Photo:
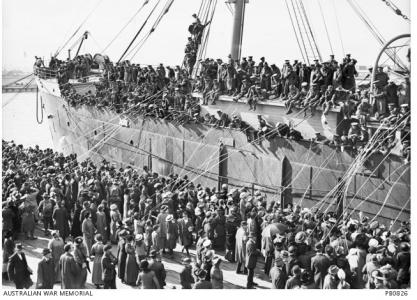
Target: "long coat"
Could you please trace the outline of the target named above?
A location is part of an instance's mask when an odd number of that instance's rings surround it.
[[[9,279],[15,283],[16,289],[29,288],[33,283],[30,277],[31,274],[28,266],[25,254],[21,252],[21,259],[18,255],[16,251],[9,259],[8,267],[7,268]]]
[[[245,263],[246,253],[246,238],[247,234],[244,228],[242,227],[241,227],[237,230],[236,235],[236,241],[235,254],[235,258],[237,263]]]
[[[36,288],[39,289],[53,289],[53,288],[55,281],[55,267],[53,259],[48,259],[42,258],[40,262],[38,263],[37,278]]]
[[[77,289],[78,287],[76,283],[77,279],[76,278],[81,275],[80,274],[81,270],[77,263],[76,263],[73,255],[69,253],[64,253],[61,257],[59,262],[60,266],[62,282],[61,280],[61,289]]]
[[[84,219],[83,223],[82,224],[82,229],[84,242],[86,246],[88,253],[87,251],[89,257],[90,256],[91,248],[93,243],[95,228],[91,220],[89,219]]]
[[[111,219],[110,226],[110,239],[112,243],[117,243],[117,234],[116,236],[117,225],[118,221],[121,221],[121,215],[119,211],[117,209],[116,211],[112,210],[110,213],[110,221]]]
[[[116,275],[116,271],[115,267],[116,263],[116,258],[115,258],[111,255],[104,254],[101,262],[102,272],[102,277],[103,281],[109,281],[114,279]]]
[[[167,245],[168,249],[174,249],[176,246],[176,242],[178,238],[178,226],[176,222],[172,222],[172,221],[167,223]]]
[[[74,252],[74,258],[76,262],[79,266],[80,270],[79,276],[76,279],[76,284],[77,288],[85,288],[85,285],[87,277],[87,266],[88,260],[87,262],[88,253],[87,246],[86,248],[85,244],[81,243],[82,244],[76,245]]]
[[[183,289],[191,289],[191,284],[194,283],[194,279],[192,275],[192,267],[190,266],[184,266],[182,270],[180,272],[180,283]]]
[[[119,278],[124,281],[125,272],[127,255],[125,248],[125,245],[126,243],[124,239],[121,239],[118,244],[117,254],[117,258],[118,276]]]
[[[98,234],[101,234],[103,239],[103,244],[106,244],[107,242],[108,237],[107,234],[107,225],[106,214],[103,212],[99,212],[98,210],[97,214],[96,229]]]
[[[92,283],[96,285],[100,285],[104,283],[102,279],[102,270],[101,261],[104,254],[104,246],[102,242],[97,242],[92,246],[91,251],[91,256],[94,256],[92,274]]]
[[[61,280],[61,275],[60,268],[59,264],[60,258],[64,252],[64,243],[62,239],[63,238],[56,239],[54,238],[49,242],[48,247],[51,251],[52,255],[52,258],[54,262],[55,282],[60,282]]]
[[[55,229],[59,230],[59,233],[61,237],[62,237],[64,241],[68,236],[70,231],[69,228],[69,216],[67,211],[65,207],[57,207],[54,211],[52,217],[54,221],[54,223]]]
[[[160,288],[162,288],[166,285],[165,281],[166,277],[166,272],[163,263],[155,260],[153,260],[149,262],[149,269],[153,271],[159,283]]]
[[[327,273],[328,269],[330,265],[330,261],[325,255],[321,253],[317,253],[317,255],[312,258],[311,263],[311,271],[312,271],[314,275],[314,279],[315,287],[321,289],[323,286],[324,279]]]
[[[193,225],[190,219],[189,218],[186,222],[184,219],[180,219],[178,222],[179,232],[180,244],[186,247],[187,247],[191,246],[193,242],[193,239],[192,232],[188,229],[193,226]]]
[[[125,247],[126,255],[127,253],[125,272],[124,281],[125,279],[126,284],[133,285],[136,283],[137,278],[139,271],[136,259],[136,255],[135,246],[130,243],[126,243]]]
[[[257,255],[256,242],[251,239],[249,239],[246,244],[246,262],[245,264],[246,268],[250,269],[254,269],[256,267],[257,259]]]

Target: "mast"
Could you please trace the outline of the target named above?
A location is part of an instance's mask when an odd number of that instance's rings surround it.
[[[240,60],[243,32],[244,19],[245,9],[246,4],[250,0],[229,0],[228,2],[234,5],[234,14],[232,42],[231,51],[231,55],[232,59],[236,60]]]

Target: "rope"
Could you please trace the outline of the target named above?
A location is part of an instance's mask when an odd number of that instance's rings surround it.
[[[39,89],[37,85],[36,92],[36,119],[38,124],[42,124],[43,122],[43,102],[42,97],[40,97],[41,107],[41,119],[39,119]]]
[[[320,62],[322,61],[321,53],[320,52],[316,41],[314,35],[312,28],[312,27],[310,24],[309,19],[307,15],[306,10],[302,1],[303,0],[299,0],[300,2],[301,7],[303,12],[304,17],[307,23],[309,30],[311,36],[316,49],[318,58],[319,58]]]
[[[341,31],[340,26],[338,15],[335,3],[336,0],[332,0],[332,4],[336,19],[337,28],[340,41],[342,50],[342,55],[345,56],[345,51],[343,41],[342,35]]]
[[[162,0],[158,0],[156,4],[154,6],[151,11],[148,15],[144,22],[140,28],[137,32],[132,40],[128,46],[119,59],[118,62],[119,63],[123,58],[134,42],[143,29],[146,24],[153,13],[160,2]]]
[[[198,74],[198,70],[201,64],[200,62],[204,57],[205,59],[206,51],[207,51],[208,39],[210,34],[212,22],[217,5],[217,0],[214,1],[214,5],[212,5],[213,1],[214,0],[210,0],[210,2],[207,8],[207,11],[204,23],[207,24],[207,23],[210,18],[209,25],[207,25],[207,30],[205,27],[204,30],[203,37],[203,41],[201,45],[199,46],[198,50],[197,61],[194,68],[193,73],[194,77]],[[209,17],[210,13],[212,15]]]
[[[383,45],[387,42],[385,40],[383,37],[376,27],[373,25],[369,18],[366,14],[354,0],[347,0],[347,1],[350,5],[354,11],[365,24],[367,26],[371,33],[380,44]],[[407,70],[407,66],[397,57],[396,59],[396,55],[395,52],[391,49],[386,49],[385,52],[390,58],[394,63],[398,62],[398,66],[404,69],[405,70]]]
[[[98,7],[103,1],[104,0],[100,0],[96,5],[90,12],[82,22],[71,36],[65,43],[62,47],[57,50],[54,56],[54,58],[57,57],[62,50],[63,49],[64,49],[69,42],[78,32],[81,28],[87,21],[89,18]]]
[[[370,222],[370,223],[377,218],[382,211],[387,201],[389,196],[390,196],[392,192],[394,187],[402,177],[410,168],[410,166],[408,166],[401,174],[390,188],[390,189],[387,194],[385,198],[383,203],[378,212]],[[366,197],[369,198],[369,197],[370,196]]]
[[[296,37],[297,43],[304,62],[309,64],[309,63],[305,56],[300,43],[297,33],[294,23],[292,15],[288,4],[287,0],[285,0],[285,2],[290,18],[294,33]]]
[[[101,52],[102,53],[104,53],[113,43],[120,35],[126,28],[135,18],[142,10],[145,6],[145,5],[149,3],[149,0],[145,0],[145,1],[134,14],[128,21],[120,30],[114,37],[105,47]]]
[[[401,11],[392,1],[388,0],[382,0],[388,7],[392,9],[393,12],[397,15],[410,22],[412,21],[405,15],[401,12]]]
[[[165,8],[153,25],[149,32],[144,38],[139,45],[138,48],[134,54],[132,55],[131,60],[132,60],[143,46],[151,34],[154,32],[164,16],[167,14],[174,1],[175,0],[171,0],[165,7]]]
[[[4,85],[1,87],[7,87],[14,84],[27,78],[35,74],[31,73],[25,76],[10,83]]]
[[[334,53],[330,38],[330,37],[327,26],[325,19],[325,18],[322,7],[320,0],[317,0],[320,10],[322,18],[326,32],[327,37],[329,44],[329,48],[330,46],[331,53]]]
[[[395,225],[398,220],[399,217],[402,213],[404,209],[410,202],[411,198],[409,197],[407,201],[401,209],[397,216],[396,217],[392,224],[392,228]]]
[[[303,26],[305,34],[306,32],[307,33],[306,22],[305,23],[304,18],[302,18],[301,10],[299,2],[295,1],[299,15],[301,16],[301,22]],[[310,47],[311,51],[313,54],[314,59],[316,59],[316,56],[314,52],[314,48],[313,48],[311,39],[309,35],[307,34],[306,35],[306,37]],[[301,35],[302,35],[301,31],[300,34]]]
[[[2,104],[2,108],[4,108],[9,105],[9,104],[15,100],[20,93],[21,92],[16,92],[6,103]],[[22,89],[24,90],[25,89],[33,82],[34,78],[33,78],[26,84],[25,85]]]
[[[301,29],[296,12],[294,4],[294,0],[291,0],[292,7],[294,12],[295,18],[299,32],[303,47],[306,54],[308,64],[310,64],[308,54],[302,33]]]

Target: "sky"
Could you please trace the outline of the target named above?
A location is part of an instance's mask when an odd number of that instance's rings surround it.
[[[116,35],[142,4],[143,0],[2,0],[2,52],[3,68],[31,71],[35,55],[46,59],[64,44],[91,11],[95,9],[76,37],[67,46],[71,46],[80,35],[88,29],[92,36],[86,40],[81,52],[101,53],[104,48]],[[328,29],[334,53],[338,59],[345,53],[350,53],[363,65],[372,65],[380,49],[380,45],[348,4],[347,0],[303,0],[322,55],[325,59],[332,53],[329,44],[319,7],[320,2]],[[242,51],[242,56],[252,55],[256,61],[263,55],[268,62],[280,65],[286,59],[302,59],[284,0],[249,0],[246,10]],[[156,64],[163,63],[169,65],[181,64],[188,33],[188,25],[193,21],[192,14],[198,11],[202,0],[175,0],[169,12],[132,61],[143,64]],[[218,0],[207,49],[207,57],[225,59],[230,52],[233,17],[223,0]],[[400,34],[410,32],[410,23],[397,16],[380,0],[356,0],[386,40]],[[109,48],[105,53],[113,60],[117,61],[152,8],[159,0],[151,0]],[[150,18],[142,33],[147,33],[167,0],[160,0],[154,15]],[[392,0],[406,15],[410,16],[410,0]],[[64,49],[60,55],[62,59],[66,58],[68,49]],[[337,28],[337,19],[340,27],[340,34]],[[341,39],[345,52],[342,51]]]

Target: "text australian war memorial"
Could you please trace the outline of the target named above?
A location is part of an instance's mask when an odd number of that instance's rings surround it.
[[[214,0],[201,0],[197,11],[183,11],[183,17],[191,20],[189,27],[174,29],[188,31],[183,60],[176,65],[143,65],[137,54],[175,7],[174,0],[147,0],[132,9],[132,18],[121,24],[120,34],[136,18],[142,18],[141,24],[118,58],[104,54],[118,36],[110,37],[101,53],[91,54],[80,50],[87,49],[92,33],[81,30],[83,23],[49,59],[35,58],[32,77],[36,85],[36,121],[48,125],[54,149],[22,145],[12,140],[2,140],[2,212],[3,288],[14,289],[126,289],[228,289],[232,288],[313,289],[410,289],[411,152],[410,121],[410,32],[384,37],[384,28],[376,28],[358,0],[345,0],[348,6],[377,41],[377,48],[362,50],[372,53],[373,61],[361,62],[354,53],[332,54],[335,41],[329,36],[328,26],[337,26],[343,47],[342,24],[332,24],[322,12],[327,4],[337,13],[337,6],[328,1],[316,1],[324,32],[314,31],[312,5],[302,0],[282,0],[279,5],[289,17],[297,51],[294,56],[273,62],[268,57],[242,56],[245,15],[257,1],[230,0],[224,4]],[[233,21],[231,45],[221,58],[206,56],[216,12],[229,8]],[[371,0],[387,14],[394,14],[400,22],[410,23],[407,14],[391,0]],[[332,52],[324,54],[317,37],[326,36]]]

